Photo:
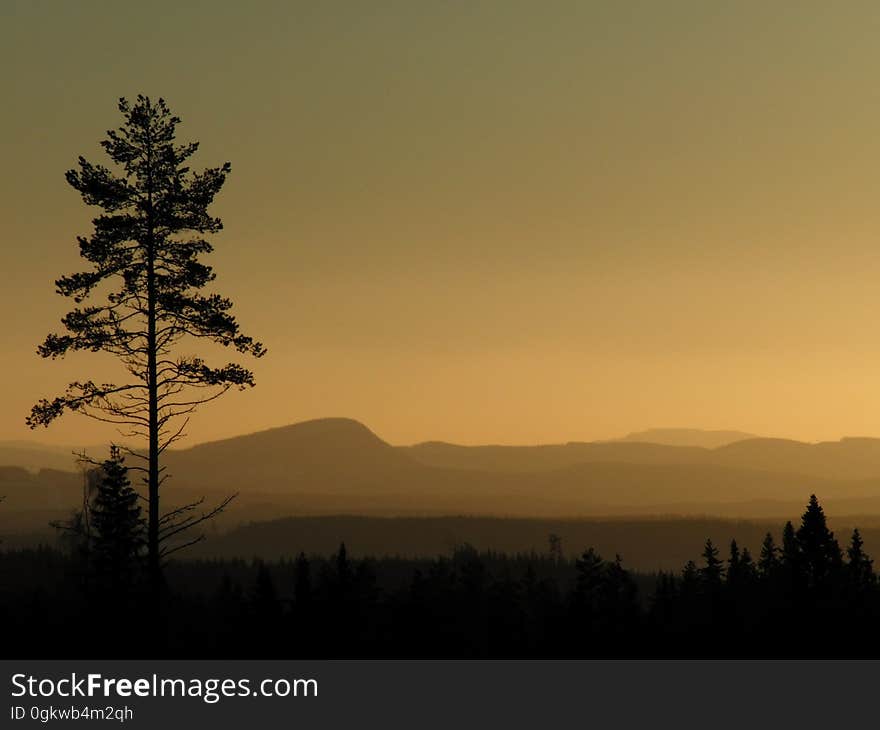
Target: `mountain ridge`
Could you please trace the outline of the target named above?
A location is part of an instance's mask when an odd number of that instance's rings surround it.
[[[760,437],[754,434],[735,430],[713,430],[689,428],[654,428],[630,433],[613,441],[652,443],[676,446],[697,446],[705,448],[714,448],[738,441]]]
[[[712,449],[626,441],[576,442],[530,446],[464,446],[435,441],[407,446],[392,446],[360,422],[346,417],[312,420],[166,452],[164,462],[170,476],[163,503],[168,505],[207,494],[213,499],[238,492],[235,509],[241,517],[305,513],[358,512],[374,514],[488,514],[561,516],[677,509],[689,514],[730,513],[735,503],[802,503],[812,491],[832,500],[853,499],[880,512],[880,439],[856,438],[813,444],[782,439],[748,438]],[[52,480],[63,482],[65,499],[75,498],[79,482],[72,472],[63,477],[50,472],[31,478],[13,470],[3,487],[9,495],[3,510],[61,508],[60,497],[48,492]]]

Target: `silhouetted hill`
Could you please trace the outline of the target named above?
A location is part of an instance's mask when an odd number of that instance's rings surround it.
[[[714,451],[712,457],[713,463],[728,465],[746,465],[752,468],[783,472],[790,472],[836,479],[868,479],[880,476],[880,439],[868,438],[846,438],[833,442],[807,443],[790,440],[761,438],[742,441],[722,447]]]
[[[387,444],[361,423],[347,418],[325,418],[296,424],[168,452],[165,463],[176,480],[189,486],[223,487],[235,491],[256,491],[269,493],[308,489],[320,492],[330,487],[330,491],[359,490],[418,471],[419,467],[402,452]]]
[[[756,435],[738,431],[728,430],[709,430],[678,428],[658,428],[631,433],[615,441],[661,444],[672,446],[691,446],[712,449],[739,441],[758,438]]]

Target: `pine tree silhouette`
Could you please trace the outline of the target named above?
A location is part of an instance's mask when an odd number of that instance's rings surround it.
[[[132,103],[123,98],[117,104],[124,121],[117,130],[110,130],[101,144],[114,167],[91,163],[81,156],[77,168],[67,171],[66,179],[88,205],[102,208],[91,235],[78,237],[80,255],[88,264],[85,269],[56,279],[56,292],[73,300],[76,306],[62,319],[64,333],[50,333],[38,348],[40,357],[58,359],[72,352],[104,352],[115,356],[129,376],[128,382],[110,383],[81,380],[72,381],[61,396],[40,399],[26,420],[31,429],[48,425],[66,412],[75,412],[125,428],[127,436],[144,439],[148,515],[147,556],[155,615],[162,586],[162,531],[169,526],[160,509],[160,489],[164,479],[160,459],[167,447],[182,437],[189,413],[233,388],[243,389],[254,385],[253,373],[235,362],[211,368],[203,358],[191,354],[192,341],[210,342],[259,358],[265,354],[265,347],[242,333],[231,311],[232,301],[205,289],[216,277],[204,258],[214,250],[207,238],[222,229],[222,222],[208,211],[231,171],[229,163],[195,173],[189,162],[199,143],[176,144],[176,127],[180,122],[165,102],[141,95]],[[156,618],[149,618],[150,628],[157,629]]]

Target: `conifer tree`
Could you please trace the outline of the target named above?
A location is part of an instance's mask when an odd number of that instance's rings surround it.
[[[688,560],[682,570],[680,582],[678,588],[678,619],[685,624],[693,620],[701,621],[707,618],[702,614],[701,597],[703,593],[700,572],[694,560]]]
[[[742,550],[740,561],[740,569],[743,580],[753,580],[756,575],[756,568],[750,551],[747,547]]]
[[[730,584],[738,583],[741,577],[741,555],[736,540],[732,538],[730,545],[730,554],[728,559],[727,578],[727,582]]]
[[[90,518],[92,531],[91,556],[100,586],[121,598],[121,594],[130,587],[139,570],[145,539],[145,529],[137,492],[132,488],[124,461],[115,445],[111,450],[110,458],[103,463],[101,476],[90,510]]]
[[[873,569],[873,561],[863,550],[864,543],[857,528],[853,530],[850,545],[847,550],[847,571],[850,583],[857,591],[863,591],[874,586],[875,582],[875,577]]]
[[[623,566],[620,555],[616,555],[615,560],[606,564],[603,572],[599,595],[598,608],[606,627],[618,630],[632,628],[639,615],[640,610],[637,587],[631,575]]]
[[[582,554],[581,558],[576,559],[576,582],[573,596],[576,612],[586,612],[588,616],[596,613],[598,609],[599,593],[603,582],[604,562],[599,554],[591,547]]]
[[[172,115],[165,102],[140,95],[133,104],[122,98],[118,105],[124,121],[119,130],[110,130],[101,145],[117,169],[94,164],[81,157],[65,177],[87,205],[101,207],[91,236],[78,238],[80,254],[91,268],[56,280],[57,293],[72,299],[76,305],[62,320],[65,333],[48,335],[37,351],[42,357],[55,359],[77,351],[105,352],[118,358],[127,376],[124,382],[73,381],[62,396],[38,401],[27,420],[29,427],[47,426],[68,410],[116,425],[126,437],[144,439],[146,447],[142,469],[146,474],[148,509],[148,564],[155,599],[161,587],[161,536],[163,516],[159,506],[162,452],[182,435],[190,414],[201,404],[217,398],[231,388],[254,386],[253,374],[235,362],[213,367],[181,346],[184,341],[209,341],[259,358],[266,352],[262,345],[240,332],[228,299],[202,290],[216,278],[211,267],[199,259],[213,250],[206,237],[221,231],[222,223],[207,211],[231,170],[229,163],[197,173],[187,163],[199,144],[175,144],[176,128],[181,119]],[[104,301],[94,301],[105,291]]]
[[[713,544],[711,539],[707,539],[702,556],[704,561],[704,565],[699,571],[701,579],[706,586],[710,588],[715,588],[721,585],[722,578],[724,577],[724,567],[722,561],[718,558],[719,553],[718,549]]]
[[[779,567],[779,549],[776,545],[773,537],[771,533],[767,532],[763,541],[760,556],[758,563],[758,570],[761,577],[765,579],[769,579],[775,575]]]
[[[781,562],[785,565],[790,567],[799,565],[800,561],[800,548],[793,525],[791,521],[787,521],[783,529],[781,555]]]
[[[811,495],[808,506],[802,517],[802,523],[796,534],[796,538],[803,569],[808,586],[813,587],[823,585],[840,566],[842,558],[841,551],[832,531],[828,529],[824,512],[815,495]]]

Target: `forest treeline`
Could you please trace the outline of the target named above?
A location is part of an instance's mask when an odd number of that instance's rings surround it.
[[[559,542],[551,537],[546,554],[481,553],[466,545],[436,560],[351,558],[344,544],[330,557],[304,555],[277,562],[227,560],[170,562],[166,569],[166,602],[161,631],[148,642],[138,642],[147,591],[141,555],[128,541],[141,524],[131,501],[103,502],[105,513],[92,527],[97,533],[104,518],[108,535],[94,540],[88,557],[75,546],[0,552],[0,617],[6,630],[5,651],[8,656],[364,657],[876,656],[878,646],[871,629],[880,615],[880,597],[871,559],[865,553],[858,529],[841,548],[816,497],[812,496],[797,528],[789,521],[776,536],[768,532],[757,556],[733,542],[722,550],[707,538],[699,561],[690,561],[678,572],[649,575],[630,573],[619,556],[608,560],[589,548],[573,560],[563,556]],[[129,536],[109,517],[113,509],[129,510]]]

